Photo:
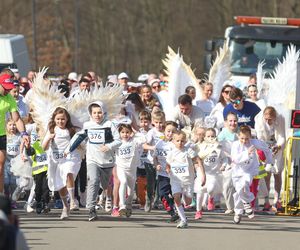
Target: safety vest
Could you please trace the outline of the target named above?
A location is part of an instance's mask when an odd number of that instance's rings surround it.
[[[32,146],[35,150],[35,154],[32,157],[31,155],[32,163],[32,172],[33,176],[39,174],[48,170],[47,161],[47,155],[43,148],[42,147],[39,140],[37,142],[36,140]]]
[[[255,176],[254,179],[261,179],[267,176],[268,174],[265,169],[265,165],[263,164],[262,163],[259,167],[259,171],[258,175]]]

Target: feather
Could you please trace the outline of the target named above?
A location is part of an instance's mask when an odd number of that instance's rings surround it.
[[[229,80],[231,76],[230,69],[230,52],[226,43],[225,42],[223,48],[220,48],[216,58],[209,72],[208,79],[208,81],[212,83],[214,87],[213,94],[213,99],[218,100],[221,92],[221,90],[225,81]]]
[[[67,109],[71,117],[72,122],[76,127],[82,128],[84,122],[90,120],[89,112],[88,111],[88,107],[92,102],[99,101],[103,102],[106,108],[107,113],[110,120],[119,114],[122,107],[123,107],[122,102],[124,98],[122,94],[123,87],[119,85],[115,85],[113,86],[101,87],[92,89],[90,92],[85,91],[81,92],[73,98],[68,102]]]
[[[48,68],[43,67],[36,75],[33,81],[33,86],[31,95],[29,99],[29,105],[32,111],[31,112],[32,117],[37,126],[38,133],[41,139],[43,139],[47,130],[48,124],[52,115],[54,111],[57,107],[61,107],[66,108],[66,99],[62,93],[58,91],[56,87],[52,86],[49,82],[45,81],[44,76]]]
[[[297,76],[297,63],[299,60],[300,50],[296,51],[296,46],[290,45],[287,50],[286,54],[282,62],[279,61],[272,74],[267,95],[267,102],[268,106],[272,106],[276,109],[279,114],[283,115],[285,119],[286,127],[287,129],[290,119],[290,110],[295,108],[295,96]]]
[[[196,89],[196,95],[200,99],[202,91],[199,85],[198,80],[190,66],[189,66],[183,61],[183,57],[179,53],[175,53],[169,46],[167,55],[166,53],[166,58],[162,60],[163,63],[166,68],[165,71],[167,74],[169,79],[168,92],[164,96],[160,98],[166,115],[168,115],[172,112],[174,108],[178,103],[178,97],[185,92],[186,87],[190,86],[194,86]]]
[[[263,94],[262,92],[265,86],[264,85],[265,76],[266,72],[263,69],[263,67],[265,64],[264,60],[258,63],[256,75],[257,81],[257,88],[259,96],[259,98],[263,98]]]

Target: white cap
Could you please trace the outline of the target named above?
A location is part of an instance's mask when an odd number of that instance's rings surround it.
[[[142,74],[138,76],[138,81],[142,81],[143,82],[147,80],[148,80],[149,74]]]
[[[73,81],[77,81],[77,73],[75,72],[70,72],[68,76],[68,79]]]
[[[149,83],[150,87],[151,86],[155,83],[158,82],[156,83],[160,83],[160,79],[152,79]]]
[[[123,72],[118,75],[118,79],[126,78],[129,79],[128,75],[124,72]]]
[[[126,83],[129,84],[127,85],[133,87],[137,88],[143,85],[144,84],[137,82],[139,83],[131,82]]]

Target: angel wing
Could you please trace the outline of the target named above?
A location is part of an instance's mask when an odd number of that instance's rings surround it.
[[[265,76],[266,72],[263,69],[263,67],[265,64],[264,60],[258,63],[256,75],[257,81],[257,88],[259,96],[259,98],[263,98],[264,92],[263,94],[264,84]]]
[[[35,76],[31,93],[29,100],[29,106],[31,110],[31,114],[33,119],[37,125],[38,133],[41,139],[44,138],[51,116],[54,111],[57,107],[62,107],[66,108],[66,99],[62,93],[58,91],[56,87],[52,86],[48,80],[43,78],[48,69],[49,68],[43,67]]]
[[[209,72],[208,79],[208,81],[212,83],[214,87],[213,94],[213,98],[218,101],[221,90],[225,81],[229,80],[231,76],[230,69],[230,55],[229,51],[228,46],[225,42],[223,48],[220,48],[216,58]]]
[[[123,107],[122,102],[124,98],[122,94],[123,88],[119,85],[112,86],[108,86],[104,87],[94,88],[89,92],[85,91],[81,92],[69,101],[67,105],[67,109],[71,117],[72,124],[82,129],[84,121],[85,122],[91,119],[90,118],[88,110],[88,106],[93,102],[97,101],[101,101],[105,105],[108,117],[111,119],[115,116],[120,113],[121,108]]]
[[[169,80],[168,91],[164,97],[160,98],[166,115],[172,113],[173,109],[177,105],[179,96],[185,93],[186,87],[190,86],[194,86],[196,89],[196,95],[200,98],[202,91],[199,85],[198,80],[195,75],[192,69],[183,61],[183,57],[178,53],[174,52],[171,47],[168,47],[168,53],[166,54],[166,58],[162,60],[162,61],[166,68],[165,70],[168,76]]]
[[[287,126],[290,120],[290,110],[295,108],[295,98],[297,71],[297,60],[299,62],[300,50],[296,51],[296,46],[290,45],[287,50],[286,54],[281,63],[279,60],[278,64],[273,72],[269,86],[267,97],[267,102],[268,106],[274,106],[278,113],[284,116],[286,124],[286,128],[290,127]]]

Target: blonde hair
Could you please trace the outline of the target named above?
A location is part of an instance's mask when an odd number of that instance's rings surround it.
[[[165,121],[165,113],[162,111],[156,111],[151,114],[152,118],[152,120],[156,120]]]
[[[172,140],[173,138],[174,140],[175,136],[179,136],[182,135],[186,141],[187,137],[187,136],[185,132],[181,130],[176,130],[173,134]]]

